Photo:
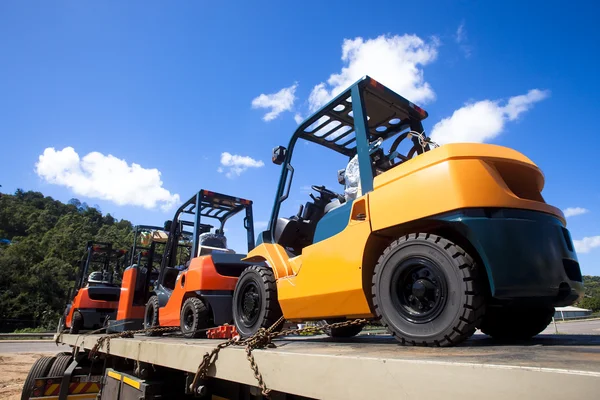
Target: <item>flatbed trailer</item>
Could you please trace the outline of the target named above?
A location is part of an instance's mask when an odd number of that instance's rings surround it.
[[[251,352],[273,399],[363,399],[367,398],[398,399],[447,399],[484,398],[488,400],[513,398],[526,399],[598,399],[600,395],[600,336],[582,335],[539,335],[531,342],[508,345],[498,344],[485,335],[477,334],[462,345],[454,348],[426,348],[400,346],[390,335],[361,335],[344,341],[334,340],[325,336],[291,336],[273,341],[275,348],[257,349]],[[222,339],[185,339],[176,336],[150,337],[137,335],[130,338],[114,338],[110,340],[108,355],[106,342],[96,350],[105,360],[96,363],[94,374],[101,373],[99,399],[134,399],[169,398],[168,394],[182,393],[172,398],[184,398],[182,386],[189,385],[206,353],[210,353]],[[214,364],[209,368],[202,398],[215,399],[255,399],[263,398],[243,346],[231,346],[220,351]],[[84,360],[102,335],[74,335],[64,334],[57,337],[57,341],[73,347],[78,358]],[[155,371],[151,378],[139,378],[149,371]],[[85,398],[72,395],[64,398]]]

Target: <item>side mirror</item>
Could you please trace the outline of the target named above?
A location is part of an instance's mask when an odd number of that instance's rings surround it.
[[[165,231],[166,231],[170,232],[172,223],[172,220],[167,220],[166,222],[165,220],[164,227]]]
[[[342,170],[338,170],[338,181],[341,185],[345,185],[345,176],[344,178],[345,169],[340,169]]]
[[[282,146],[278,146],[273,149],[272,158],[272,162],[277,165],[281,165],[285,160],[287,153],[287,149]]]

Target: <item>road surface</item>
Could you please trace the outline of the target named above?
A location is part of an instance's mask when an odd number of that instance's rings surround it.
[[[594,320],[582,321],[560,322],[559,321],[556,325],[559,334],[577,334],[596,335],[600,335],[600,319]],[[555,334],[556,332],[555,327],[553,323],[551,323],[542,334]]]
[[[56,353],[64,351],[70,351],[70,346],[61,345],[57,346],[53,340],[37,340],[33,341],[25,340],[0,340],[0,354],[5,353],[29,353],[50,352],[54,352]]]

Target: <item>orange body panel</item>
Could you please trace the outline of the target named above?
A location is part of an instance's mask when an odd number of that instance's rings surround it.
[[[187,293],[201,290],[222,290],[233,291],[237,282],[238,278],[236,277],[225,276],[218,273],[212,261],[211,255],[194,258],[187,269],[178,275],[174,289],[166,305],[159,309],[159,326],[180,326],[180,313],[183,302]]]
[[[144,319],[145,306],[134,306],[133,303],[138,273],[137,268],[127,268],[123,274],[116,320],[120,321],[128,319]]]
[[[289,320],[318,319],[325,317],[346,317],[353,318],[372,317],[368,302],[364,294],[361,268],[366,242],[371,232],[370,223],[367,210],[368,206],[367,196],[355,200],[348,225],[342,232],[327,239],[304,248],[301,256],[292,259],[292,265],[301,263],[297,273],[277,280],[278,298],[285,318]],[[359,220],[355,218],[359,214],[363,214],[367,218]]]
[[[560,209],[544,203],[541,194],[544,184],[543,174],[533,162],[519,152],[505,147],[485,144],[448,144],[420,155],[385,173],[374,178],[374,191],[369,194],[371,209],[372,229],[375,231],[438,214],[455,210],[473,207],[496,207],[526,209],[544,212],[557,216],[565,225],[565,219]]]
[[[81,288],[73,300],[72,305],[68,314],[65,320],[66,327],[70,328],[74,311],[82,309],[98,309],[115,310],[119,307],[117,302],[110,302],[99,300],[93,300],[89,297],[87,288]]]

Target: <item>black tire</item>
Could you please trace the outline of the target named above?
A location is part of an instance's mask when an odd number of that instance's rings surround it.
[[[281,318],[282,312],[277,297],[277,291],[275,279],[271,268],[260,266],[250,266],[243,271],[240,276],[236,285],[233,296],[233,317],[236,328],[241,337],[248,337],[253,335],[262,328],[268,329]],[[273,330],[276,331],[281,329],[282,323]]]
[[[64,374],[68,366],[72,361],[72,357],[69,355],[57,355],[55,361],[50,369],[48,373],[48,377],[62,377]]]
[[[153,294],[149,299],[146,305],[144,317],[144,322],[143,329],[149,329],[159,327],[159,300],[157,296]],[[159,336],[163,333],[153,331],[148,331],[144,332],[146,336]]]
[[[384,327],[403,344],[410,344],[420,346],[453,346],[472,336],[484,313],[485,307],[483,291],[484,284],[479,278],[479,268],[472,258],[460,247],[448,240],[436,235],[425,233],[417,233],[404,236],[389,245],[379,259],[374,271],[372,283],[372,295],[375,312]]]
[[[489,307],[481,322],[480,328],[483,333],[497,340],[506,341],[528,340],[542,332],[551,322],[555,312],[554,307]]]
[[[180,314],[180,329],[184,337],[189,338],[197,338],[206,336],[206,331],[197,331],[211,327],[211,314],[209,310],[201,299],[192,297],[184,301]]]
[[[84,325],[83,315],[78,311],[74,311],[69,332],[71,334],[77,334],[83,329]]]
[[[363,325],[351,325],[347,326],[330,328],[323,327],[323,332],[327,335],[333,338],[348,338],[353,337],[359,334],[363,330]],[[331,320],[326,321],[322,321],[322,323],[328,324],[340,322],[344,321]]]
[[[33,364],[26,378],[22,391],[21,400],[28,400],[31,396],[33,390],[34,384],[36,379],[42,378],[47,376],[47,374],[56,358],[57,357],[41,357]]]

